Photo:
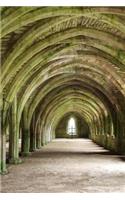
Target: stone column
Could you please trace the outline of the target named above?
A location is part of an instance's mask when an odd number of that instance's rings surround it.
[[[17,119],[17,96],[15,96],[12,104],[11,112],[10,123],[9,121],[10,125],[10,145],[9,158],[9,162],[13,164],[16,164],[21,163],[21,159],[19,157],[19,125]]]
[[[5,107],[5,101],[3,99],[3,93],[1,85],[1,69],[0,72],[0,174],[3,174],[7,172],[6,165],[6,131],[3,118],[5,117],[3,116],[5,111],[4,109]]]
[[[40,126],[41,138],[41,146],[44,146],[45,144],[45,133],[43,125],[43,124],[42,122]]]
[[[24,156],[28,156],[30,153],[30,128],[28,124],[27,112],[27,108],[25,105],[22,115],[22,150],[21,154]]]
[[[39,119],[37,125],[36,130],[36,134],[37,138],[36,139],[36,146],[39,150],[41,147],[41,136],[40,125],[40,121]]]
[[[30,129],[30,150],[31,152],[36,150],[36,140],[35,127],[35,112],[34,114],[31,122]]]
[[[0,128],[0,133],[1,131],[0,136],[0,173],[3,174],[7,173],[6,162],[6,134],[5,127],[4,129],[1,125],[3,124],[1,123]],[[1,119],[1,115],[0,117]],[[2,120],[0,121],[2,122]]]

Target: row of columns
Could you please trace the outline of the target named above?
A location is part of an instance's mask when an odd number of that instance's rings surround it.
[[[18,109],[17,102],[17,97],[16,95],[12,103],[11,108],[9,111],[10,118],[8,122],[8,124],[3,120],[3,116],[5,111],[4,108],[0,114],[1,119],[0,130],[2,130],[2,132],[0,135],[0,173],[5,173],[7,172],[6,163],[6,134],[8,125],[9,123],[9,163],[13,164],[17,164],[22,162],[19,156],[19,140],[20,126],[21,128],[21,135],[22,139],[21,144],[21,155],[23,156],[27,156],[32,152],[42,147],[42,145],[46,144],[52,139],[49,134],[40,134],[44,132],[44,128],[42,127],[39,119],[37,122],[37,118],[34,113],[31,124],[31,127],[28,123],[28,109],[26,105],[25,106],[22,115],[21,122],[19,122],[17,113]],[[111,131],[109,124],[111,126],[111,122],[108,118],[108,124],[106,121],[106,129],[108,129],[110,133]],[[94,125],[98,123],[95,123],[97,122],[93,123],[94,127],[90,127],[92,128],[92,132],[96,130],[97,126]],[[49,130],[45,129],[45,132],[49,133]],[[115,119],[116,124],[119,120],[115,118]],[[121,138],[117,140],[122,142],[122,138]],[[98,124],[98,128],[103,126]],[[115,127],[116,130],[121,127]],[[117,135],[120,137],[122,136]],[[44,126],[43,123],[42,126]]]
[[[8,120],[9,127],[9,152],[8,159],[9,163],[14,164],[18,164],[22,162],[19,156],[19,140],[20,126],[21,128],[21,155],[23,156],[27,156],[32,152],[42,147],[43,143],[45,144],[47,142],[43,142],[41,132],[41,125],[39,120],[36,127],[35,114],[32,119],[31,126],[28,123],[28,110],[27,106],[25,106],[22,114],[21,122],[18,121],[17,110],[17,97],[16,95],[12,103],[11,108],[9,111],[9,122]],[[0,150],[1,148],[0,155],[0,173],[5,174],[3,173],[7,173],[6,158],[6,139],[7,127],[8,125],[5,123],[1,123],[1,126],[2,134],[0,134]],[[3,118],[3,113],[0,117]]]

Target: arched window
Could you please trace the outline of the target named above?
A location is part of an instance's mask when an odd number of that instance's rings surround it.
[[[68,134],[71,135],[77,135],[76,130],[76,122],[74,118],[72,117],[71,117],[68,122],[67,131]]]

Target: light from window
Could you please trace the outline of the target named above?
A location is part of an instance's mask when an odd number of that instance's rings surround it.
[[[68,130],[67,131],[69,135],[76,135],[76,123],[74,118],[72,117],[71,117],[68,122],[68,129],[67,127]]]

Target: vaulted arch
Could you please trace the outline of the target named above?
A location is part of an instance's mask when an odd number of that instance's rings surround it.
[[[2,59],[1,66],[1,75],[0,79],[1,85],[1,95],[2,99],[1,104],[2,121],[1,150],[1,160],[0,169],[2,173],[6,171],[6,152],[5,147],[7,133],[9,132],[9,142],[10,146],[9,153],[9,163],[20,163],[19,152],[24,155],[28,155],[30,152],[40,148],[55,137],[55,129],[62,118],[69,113],[77,113],[88,124],[90,131],[90,138],[95,142],[108,149],[121,154],[125,154],[125,58],[125,8],[119,7],[14,7],[3,7],[1,10],[1,45],[2,43],[1,54]],[[22,148],[19,150],[19,138],[21,138]]]

